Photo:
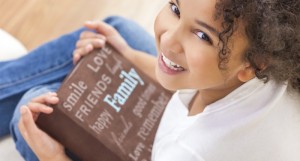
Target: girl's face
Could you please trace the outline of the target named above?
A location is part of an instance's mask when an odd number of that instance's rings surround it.
[[[165,6],[156,18],[154,30],[155,30],[156,43],[158,52],[158,62],[156,68],[156,76],[160,83],[166,88],[171,90],[184,89],[197,89],[200,91],[211,91],[228,93],[239,86],[243,83],[240,78],[241,71],[247,67],[247,63],[244,62],[242,55],[248,44],[245,34],[242,31],[241,27],[239,27],[230,40],[229,47],[231,50],[231,55],[225,71],[218,68],[219,60],[218,54],[219,52],[218,42],[219,42],[218,34],[221,30],[221,22],[214,19],[216,0],[171,0],[170,3]]]

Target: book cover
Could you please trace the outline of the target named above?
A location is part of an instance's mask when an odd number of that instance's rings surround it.
[[[111,45],[107,44],[103,48],[94,50],[80,61],[66,78],[57,92],[60,100],[58,104],[53,107],[55,109],[51,115],[41,114],[37,121],[39,127],[61,143],[68,149],[81,159],[87,161],[150,161],[153,141],[162,115],[167,104],[172,94],[168,91],[152,80],[133,65],[127,60],[116,50]]]

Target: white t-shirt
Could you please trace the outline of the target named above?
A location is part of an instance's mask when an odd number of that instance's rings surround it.
[[[173,96],[169,103],[163,116],[156,136],[152,153],[152,161],[300,161],[300,98],[298,94],[288,93],[286,85],[276,85],[271,82],[265,84],[259,80],[255,78],[240,87],[222,99],[207,106],[203,112],[194,116],[188,116],[188,104],[197,91],[193,90],[187,90],[177,91]]]

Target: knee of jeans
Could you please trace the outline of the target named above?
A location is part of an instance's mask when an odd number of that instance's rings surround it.
[[[20,107],[25,104],[26,104],[32,99],[44,93],[56,91],[59,88],[60,84],[61,83],[55,83],[50,85],[38,86],[36,87],[31,89],[25,93],[19,102],[14,112],[14,113],[13,117],[10,123],[10,132],[15,142],[16,148],[23,157],[27,160],[34,161],[38,161],[38,159],[37,158],[28,145],[21,134],[18,127],[20,116]]]
[[[125,38],[127,38],[123,36],[128,32],[131,34],[133,34],[137,29],[140,30],[141,30],[141,27],[134,21],[130,19],[120,16],[110,16],[106,18],[103,21],[108,24],[115,28],[121,35],[122,36]]]
[[[23,158],[27,161],[38,161],[38,159],[37,157],[27,143],[24,139],[22,135],[20,133],[17,126],[14,126],[11,134],[15,142],[15,146],[17,150]]]
[[[18,124],[20,117],[20,108],[21,106],[26,104],[33,98],[38,95],[37,93],[41,94],[44,91],[42,86],[38,86],[29,90],[23,95],[16,108],[15,109],[12,119],[10,123],[10,131],[13,138],[15,142],[19,141],[18,137],[19,138],[23,138],[22,137],[20,133],[18,128]]]
[[[129,20],[121,16],[108,16],[110,17],[106,17],[103,21],[113,26],[120,23],[124,22],[129,21]]]
[[[15,144],[15,146],[17,150],[25,160],[32,161],[36,161],[38,160],[36,156],[28,145],[26,141],[25,141],[18,128],[18,121],[14,121],[10,123],[12,124],[11,125],[10,129],[11,131],[11,135],[14,140]]]

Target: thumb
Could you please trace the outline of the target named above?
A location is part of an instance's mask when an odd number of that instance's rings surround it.
[[[28,135],[28,136],[37,137],[36,135],[37,133],[35,132],[39,130],[38,129],[36,125],[31,112],[28,108],[27,106],[22,106],[20,110],[21,114],[21,121],[23,122],[24,128]]]
[[[107,37],[111,36],[116,34],[117,32],[112,26],[102,21],[88,21],[83,25],[89,29],[95,30],[100,33]]]

